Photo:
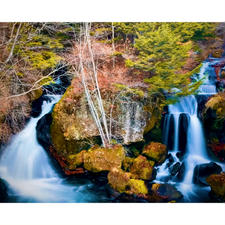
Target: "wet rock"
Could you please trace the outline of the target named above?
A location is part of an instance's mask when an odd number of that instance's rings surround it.
[[[196,184],[208,185],[207,181],[206,183],[206,178],[212,174],[219,174],[222,170],[222,168],[220,166],[213,162],[209,162],[211,163],[201,164],[196,166],[194,170],[193,181]]]
[[[178,180],[178,181],[182,181],[184,178],[185,169],[185,165],[183,162],[180,166],[179,170],[176,176]]]
[[[168,159],[167,167],[169,167],[174,163],[174,159],[172,155],[173,154],[168,154],[167,160]]]
[[[174,135],[175,130],[174,123],[174,117],[172,114],[169,119],[169,129],[168,134],[169,132],[168,139],[167,148],[170,150],[172,150],[174,146],[174,137],[175,133]]]
[[[157,202],[165,202],[176,201],[180,201],[182,199],[183,195],[173,186],[169,184],[162,184],[154,183],[151,188],[151,192],[149,196],[150,201]]]
[[[8,190],[6,182],[2,179],[0,177],[0,202],[7,202],[8,198],[8,195],[7,188]]]
[[[187,143],[187,134],[188,130],[189,118],[187,114],[183,113],[181,113],[179,119],[179,150],[183,152],[185,152]]]
[[[42,109],[42,105],[44,101],[48,102],[51,101],[51,97],[44,95],[41,96],[41,97],[33,101],[32,104],[31,116],[35,118],[39,116],[41,113]]]
[[[88,150],[88,152],[85,152],[83,156],[84,166],[85,169],[89,171],[94,172],[109,171],[113,168],[121,168],[122,162],[124,160],[125,156],[125,152],[124,148],[120,145],[116,145],[111,148],[105,148],[97,146],[95,146]]]
[[[120,169],[117,169],[115,168],[111,170],[108,175],[108,181],[111,187],[117,191],[121,193],[124,193],[132,195],[134,194],[137,195],[146,195],[148,192],[148,190],[143,180],[131,179],[131,173],[129,173],[125,172]]]
[[[182,161],[184,156],[184,152],[177,152],[176,155],[179,160]]]
[[[154,161],[159,164],[163,163],[165,161],[167,154],[166,145],[156,142],[151,142],[151,143],[145,146],[142,153],[150,159]]]
[[[147,158],[141,155],[139,156],[133,160],[133,162],[130,168],[130,171],[132,175],[132,178],[139,179],[148,180],[152,179],[153,168],[155,163],[152,161],[148,161]]]
[[[48,149],[49,148],[51,144],[50,127],[50,126],[52,122],[52,118],[51,113],[48,113],[39,120],[36,127],[37,135],[38,142],[46,149]]]
[[[179,171],[181,167],[181,164],[178,162],[174,164],[170,169],[170,174],[173,176],[175,176]]]
[[[206,180],[209,185],[210,185],[211,189],[211,191],[216,198],[217,196],[217,199],[224,202],[225,200],[225,173],[223,172],[224,173],[210,175]]]

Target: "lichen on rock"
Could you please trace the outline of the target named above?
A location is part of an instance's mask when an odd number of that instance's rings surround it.
[[[155,161],[155,162],[159,164],[163,163],[166,158],[167,154],[166,145],[156,142],[151,142],[151,143],[145,146],[142,153],[144,155],[150,159]]]
[[[225,172],[223,172],[219,174],[214,174],[209,176],[206,180],[210,186],[213,193],[214,194],[219,198],[223,199],[225,202]]]
[[[132,175],[132,178],[138,179],[149,180],[152,178],[153,167],[155,163],[152,161],[149,162],[146,157],[145,157],[141,155],[134,159],[133,163],[130,168],[130,171]]]
[[[134,195],[132,194],[139,195],[139,194],[146,195],[148,192],[148,190],[143,180],[133,179],[131,179],[131,173],[125,172],[123,170],[114,168],[109,172],[108,177],[108,181],[111,187],[117,191],[121,193],[125,193],[127,194]]]
[[[84,168],[89,171],[94,172],[109,171],[113,168],[121,168],[122,162],[125,157],[125,149],[120,145],[116,145],[110,148],[106,148],[97,146],[95,146],[88,150],[88,152],[84,154]]]

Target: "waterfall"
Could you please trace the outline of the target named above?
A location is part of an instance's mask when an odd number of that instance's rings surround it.
[[[25,128],[19,133],[13,137],[9,145],[4,150],[0,160],[0,177],[4,179],[9,184],[10,190],[12,196],[20,196],[18,201],[25,202],[80,202],[95,201],[93,196],[85,190],[91,183],[77,186],[75,185],[70,185],[56,173],[50,162],[47,154],[40,144],[38,142],[36,136],[36,127],[38,120],[42,118],[46,114],[51,111],[54,104],[59,101],[60,97],[56,95],[54,96],[49,96],[49,102],[43,102],[41,115],[37,118],[31,118]]]
[[[184,194],[186,201],[188,201],[190,195],[196,195],[197,187],[193,183],[193,174],[195,166],[199,164],[208,163],[212,161],[208,156],[205,141],[204,134],[201,122],[197,115],[198,111],[198,105],[196,97],[193,95],[179,98],[179,102],[168,106],[168,113],[165,117],[163,132],[164,136],[164,142],[168,147],[169,153],[172,158],[171,162],[167,159],[162,166],[159,166],[157,176],[156,178],[157,182],[168,182],[176,185],[179,190]],[[215,74],[210,62],[204,62],[202,66],[198,75],[198,79],[203,79],[203,83],[200,87],[198,91],[198,95],[212,95],[216,93],[215,80]],[[177,162],[181,166],[182,160],[177,156],[183,155],[183,159],[185,171],[182,180],[179,182],[177,177],[171,177],[171,169]],[[188,124],[184,125],[184,120],[181,119],[187,117]],[[202,188],[202,190],[205,189],[209,190],[207,186],[206,188]]]

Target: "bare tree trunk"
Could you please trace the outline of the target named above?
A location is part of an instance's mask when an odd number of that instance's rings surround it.
[[[89,27],[87,22],[85,25],[86,31],[86,35],[88,47],[91,58],[93,70],[94,77],[97,93],[97,99],[98,105],[102,118],[105,132],[108,143],[109,144],[111,143],[108,129],[108,127],[105,112],[103,105],[103,104],[99,87],[98,82],[98,75],[96,70],[96,66],[94,60],[93,51],[92,51],[90,39],[89,34]]]
[[[114,26],[112,21],[112,48],[114,53],[115,51],[114,38],[115,38],[114,35]],[[115,60],[113,56],[113,69],[115,65]]]
[[[8,63],[11,58],[13,54],[14,49],[17,41],[20,29],[22,24],[20,23],[16,33],[16,35],[14,39],[14,41],[12,47],[10,51],[10,53],[7,59],[6,59],[5,63]]]

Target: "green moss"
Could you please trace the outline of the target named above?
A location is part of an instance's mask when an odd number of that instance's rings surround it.
[[[124,193],[132,195],[133,194],[139,195],[140,194],[147,194],[148,192],[148,190],[143,180],[131,179],[131,174],[123,171],[120,169],[114,169],[110,171],[108,175],[108,181],[111,187],[117,191],[121,193]]]
[[[134,158],[129,157],[125,157],[125,159],[123,161],[122,165],[124,170],[126,171],[130,171],[130,169],[134,161]]]
[[[145,181],[134,179],[130,179],[127,189],[126,193],[129,194],[134,194],[138,195],[141,194],[145,195],[148,194],[148,190],[144,182]]]
[[[160,163],[164,162],[164,161],[166,158],[167,153],[166,149],[166,145],[156,142],[151,142],[151,143],[145,146],[143,150],[143,154],[149,158],[149,159],[153,160],[158,163],[160,164]]]
[[[84,157],[84,168],[88,170],[89,171],[94,172],[109,171],[113,168],[121,168],[122,161],[124,160],[125,156],[125,152],[124,148],[120,145],[116,145],[111,148],[105,148],[97,146],[95,146],[88,150]]]
[[[84,160],[85,154],[88,152],[84,150],[82,151],[77,154],[73,154],[69,155],[67,160],[69,163],[69,169],[72,170],[73,170],[80,166],[84,163]]]
[[[213,193],[217,196],[221,198],[225,201],[225,174],[224,172],[220,174],[214,174],[209,176],[206,180],[210,186]]]
[[[149,180],[152,178],[152,175],[154,163],[150,162],[148,162],[147,158],[141,155],[134,159],[132,164],[130,168],[130,171],[132,175],[132,178],[138,179]]]

